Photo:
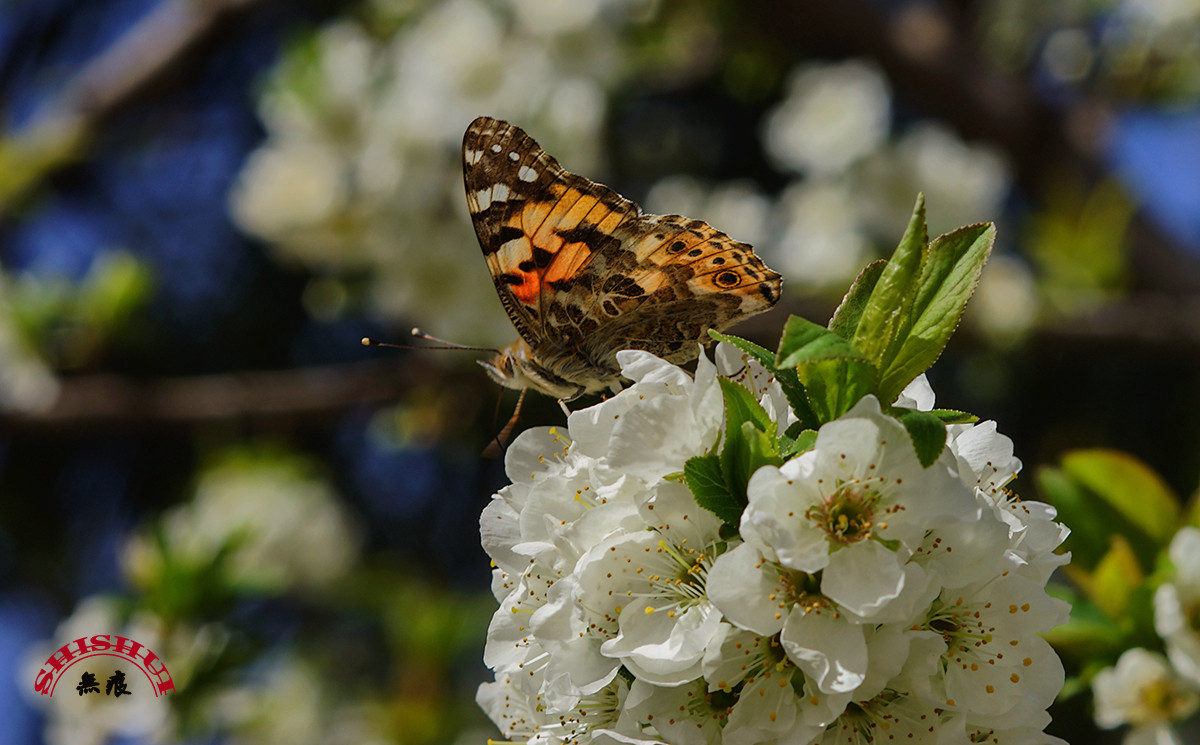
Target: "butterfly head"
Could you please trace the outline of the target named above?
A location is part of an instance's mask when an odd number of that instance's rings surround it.
[[[498,351],[491,360],[478,362],[493,380],[504,387],[520,390],[531,388],[557,399],[570,400],[586,392],[584,387],[561,378],[551,372],[537,360],[533,351],[523,339],[519,339]]]

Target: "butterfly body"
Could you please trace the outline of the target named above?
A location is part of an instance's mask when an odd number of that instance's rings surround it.
[[[695,358],[710,329],[721,330],[747,317],[770,309],[779,298],[782,279],[764,265],[751,248],[702,222],[675,215],[646,215],[636,204],[603,185],[566,171],[518,126],[482,116],[469,126],[463,142],[464,179],[470,214],[500,298],[521,338],[483,365],[491,377],[505,387],[534,389],[563,400],[619,386],[622,379],[615,353],[622,349],[642,349],[679,365]]]

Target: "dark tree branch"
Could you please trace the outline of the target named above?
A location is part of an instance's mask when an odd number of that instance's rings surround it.
[[[118,375],[98,374],[63,378],[60,396],[51,408],[39,412],[0,412],[0,435],[90,430],[142,430],[190,427],[200,423],[227,422],[277,425],[327,422],[353,406],[392,403],[419,384],[443,380],[445,375],[428,362],[409,359],[334,365],[290,370],[247,372],[139,382]]]

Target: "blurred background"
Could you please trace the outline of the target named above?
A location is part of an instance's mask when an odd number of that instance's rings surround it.
[[[773,347],[789,312],[824,323],[859,268],[896,245],[918,191],[924,191],[934,235],[970,222],[997,221],[1000,240],[958,336],[930,374],[940,404],[997,420],[1027,467],[1014,489],[1026,498],[1045,498],[1031,474],[1076,448],[1118,448],[1145,463],[1177,500],[1196,491],[1200,460],[1200,3],[1193,0],[761,0],[304,0],[0,0],[0,715],[6,743],[481,743],[496,733],[473,702],[487,623],[495,607],[476,517],[504,478],[502,463],[480,456],[516,401],[485,379],[473,353],[363,349],[363,335],[403,342],[412,325],[465,344],[503,345],[515,337],[482,261],[463,200],[459,150],[464,127],[480,113],[508,119],[526,129],[569,169],[607,183],[653,212],[683,212],[750,243],[786,280],[780,307],[734,331]],[[33,674],[54,648],[83,634],[132,635],[165,659],[179,688],[164,707],[132,716],[126,699],[34,699]],[[1121,732],[1096,731],[1085,684],[1067,692],[1050,731],[1074,742],[1120,742]],[[556,403],[531,395],[519,427],[562,422]],[[1065,660],[1072,675],[1114,660],[1124,641]]]

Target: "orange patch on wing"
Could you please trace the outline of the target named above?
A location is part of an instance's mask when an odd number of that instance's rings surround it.
[[[536,272],[513,272],[522,276],[522,283],[518,285],[513,285],[511,290],[514,296],[521,302],[527,305],[534,303],[538,297],[541,286],[541,283]]]
[[[585,242],[562,244],[555,252],[555,258],[548,268],[542,280],[547,283],[575,276],[591,255],[591,249]]]

